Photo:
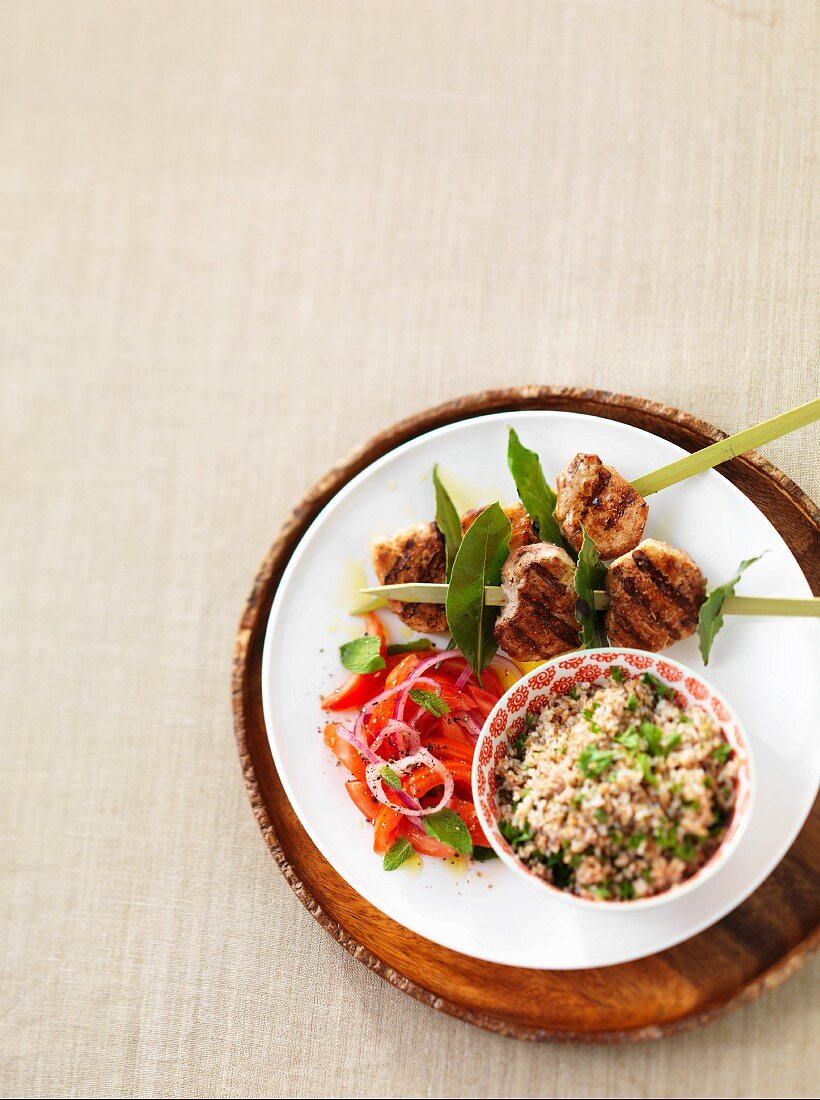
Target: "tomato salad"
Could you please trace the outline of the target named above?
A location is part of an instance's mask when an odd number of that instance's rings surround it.
[[[511,662],[497,657],[478,678],[459,649],[436,649],[427,641],[389,647],[384,625],[372,612],[365,617],[368,656],[363,666],[373,671],[356,672],[321,700],[323,709],[330,712],[355,712],[355,717],[331,721],[324,727],[324,741],[350,774],[345,787],[352,801],[374,828],[373,848],[391,871],[416,853],[446,859],[461,853],[482,861],[495,856],[479,823],[472,800],[471,777],[474,749],[482,726],[494,705],[521,670]]]

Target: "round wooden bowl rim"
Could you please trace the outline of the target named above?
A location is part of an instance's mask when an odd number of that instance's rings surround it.
[[[281,571],[312,520],[341,487],[376,459],[409,440],[443,425],[495,412],[560,408],[561,402],[583,402],[595,407],[586,413],[629,423],[630,409],[676,423],[690,433],[697,447],[704,437],[717,442],[727,434],[707,422],[672,407],[629,395],[570,387],[524,386],[483,391],[445,402],[405,418],[359,445],[312,487],[289,516],[262,563],[244,608],[234,646],[232,685],[234,731],[248,797],[267,846],[289,886],[316,921],[357,960],[397,988],[425,1004],[484,1029],[519,1039],[603,1043],[658,1039],[705,1024],[753,1000],[792,976],[820,946],[820,926],[780,957],[777,962],[728,995],[690,1015],[658,1025],[599,1031],[541,1029],[475,1010],[435,994],[389,965],[355,939],[340,923],[323,910],[287,858],[269,818],[248,741],[243,691],[251,636],[265,624]],[[757,467],[788,496],[814,527],[820,529],[820,509],[789,477],[754,450],[723,464],[722,470],[744,464]],[[488,971],[508,969],[498,964],[485,963]]]

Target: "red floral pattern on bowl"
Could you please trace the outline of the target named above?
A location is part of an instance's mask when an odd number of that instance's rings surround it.
[[[473,795],[479,818],[492,847],[507,866],[542,890],[576,904],[624,910],[654,906],[681,896],[714,874],[737,846],[749,816],[752,796],[752,769],[750,753],[738,720],[725,700],[700,676],[669,658],[627,649],[587,650],[570,658],[562,657],[540,666],[524,676],[499,700],[484,727],[475,753],[473,769]],[[609,681],[609,665],[619,664],[628,679],[638,678],[647,671],[667,685],[674,685],[672,696],[679,707],[698,705],[719,725],[736,755],[739,767],[734,811],[721,844],[709,861],[690,878],[663,893],[647,898],[624,901],[582,898],[557,889],[522,864],[498,829],[496,798],[496,772],[508,751],[508,745],[523,729],[526,714],[540,712],[555,697],[570,691],[574,685]]]

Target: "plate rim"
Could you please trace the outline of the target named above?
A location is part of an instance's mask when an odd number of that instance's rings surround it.
[[[519,1038],[609,1042],[658,1038],[705,1023],[755,998],[793,974],[820,945],[820,926],[801,940],[775,962],[731,994],[698,1012],[662,1024],[603,1031],[546,1030],[488,1015],[433,993],[380,959],[323,910],[290,863],[269,817],[248,738],[245,716],[245,682],[251,642],[259,634],[260,657],[270,607],[291,554],[322,509],[350,480],[376,460],[407,442],[445,425],[504,411],[580,411],[570,405],[584,402],[583,413],[634,425],[633,414],[641,413],[672,422],[691,438],[692,450],[703,446],[703,437],[716,441],[728,434],[708,423],[671,406],[629,395],[577,387],[526,386],[480,391],[425,409],[385,428],[355,448],[314,484],[291,512],[261,564],[241,616],[234,649],[232,684],[234,730],[247,793],[264,839],[286,881],[308,911],[352,955],[397,988],[449,1014],[486,1029]],[[810,525],[820,531],[820,510],[788,476],[757,452],[750,452],[721,466],[718,471],[734,483],[743,466],[754,466],[796,506]],[[514,969],[503,964],[471,960],[483,967]],[[751,502],[777,527],[776,523],[756,499]],[[418,936],[439,950],[449,950]],[[810,586],[803,564],[798,563]]]

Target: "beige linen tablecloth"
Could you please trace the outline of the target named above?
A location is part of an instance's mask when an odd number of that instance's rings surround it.
[[[5,1],[0,7],[0,366],[2,373],[0,695],[2,699],[2,1089],[5,1095],[687,1096],[816,1095],[816,965],[752,1006],[704,1030],[658,1044],[616,1049],[524,1045],[474,1030],[410,1000],[358,965],[313,922],[275,869],[248,806],[233,746],[228,685],[234,626],[257,565],[291,505],[326,468],[367,435],[417,409],[478,388],[528,382],[587,385],[654,397],[733,430],[817,395],[817,3],[764,0],[697,2],[498,2],[45,3]],[[811,495],[819,493],[817,429],[765,449]]]

